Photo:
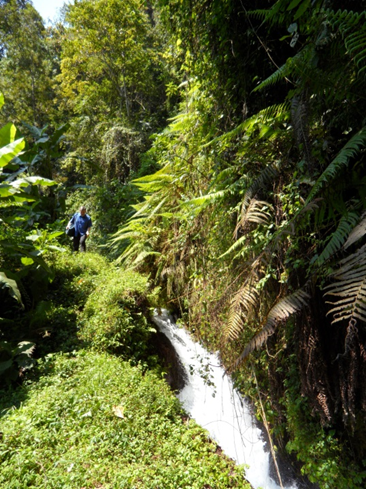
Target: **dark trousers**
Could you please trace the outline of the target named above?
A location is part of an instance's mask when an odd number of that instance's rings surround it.
[[[86,252],[86,240],[87,236],[85,235],[82,236],[78,235],[79,236],[74,236],[73,241],[73,250],[75,251],[79,251],[79,245],[80,247],[80,251],[85,252]]]

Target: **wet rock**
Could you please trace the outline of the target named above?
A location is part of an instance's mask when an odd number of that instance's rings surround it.
[[[185,370],[170,340],[162,332],[158,331],[153,336],[151,343],[160,359],[164,369],[166,371],[165,378],[166,381],[174,391],[181,391],[185,385],[187,380]]]

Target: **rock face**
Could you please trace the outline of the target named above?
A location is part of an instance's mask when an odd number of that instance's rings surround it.
[[[180,391],[186,385],[186,374],[183,366],[170,340],[161,332],[157,330],[157,333],[153,335],[151,342],[154,349],[159,357],[166,372],[165,377],[166,381],[174,391]]]

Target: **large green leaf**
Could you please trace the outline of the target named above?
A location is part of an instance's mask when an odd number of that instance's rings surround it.
[[[26,187],[30,185],[52,186],[57,184],[55,181],[45,178],[38,176],[30,176],[32,177],[27,177],[15,180],[15,181],[11,183],[12,186],[16,188],[22,187]]]
[[[24,139],[22,138],[16,140],[9,144],[1,148],[0,149],[0,168],[5,166],[16,156],[24,149],[25,143]]]
[[[7,370],[12,367],[13,363],[13,359],[11,359],[9,360],[0,362],[0,374],[1,374]]]
[[[9,123],[0,129],[0,147],[3,147],[15,141],[16,140],[17,130],[15,125],[11,123]]]
[[[0,184],[0,198],[5,198],[11,196],[17,192],[17,190],[10,185],[4,184]]]
[[[21,305],[23,308],[24,306],[22,302],[21,295],[17,285],[16,281],[8,278],[5,273],[1,272],[0,273],[0,286],[8,288],[9,290],[10,295],[16,299]]]

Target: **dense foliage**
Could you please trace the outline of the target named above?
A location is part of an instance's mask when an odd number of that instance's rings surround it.
[[[208,2],[160,2],[163,17],[184,57],[182,67],[186,80],[179,114],[164,132],[158,135],[150,152],[162,167],[154,174],[134,181],[146,194],[145,201],[135,206],[136,214],[115,236],[113,246],[127,245],[120,258],[127,265],[155,271],[156,279],[199,337],[214,347],[220,347],[224,361],[235,370],[236,380],[250,390],[251,368],[239,367],[253,351],[267,343],[267,352],[250,355],[260,375],[261,389],[271,392],[269,407],[278,443],[297,453],[310,480],[327,487],[358,487],[363,477],[364,440],[365,393],[361,379],[365,370],[364,341],[364,213],[365,207],[364,162],[365,129],[364,124],[364,12],[361,4],[358,11],[340,11],[330,3],[278,1],[271,7],[267,2]],[[335,459],[334,445],[350,464],[356,453],[356,465],[348,477],[349,466],[329,463]],[[325,449],[321,455],[312,447],[313,436],[302,436],[315,430]],[[317,471],[315,459],[324,459],[323,469]],[[289,354],[300,373],[284,360]],[[332,431],[331,437],[320,435],[323,429]],[[294,408],[302,398],[301,410]],[[298,319],[288,319],[300,312]],[[287,430],[278,429],[286,423]]]
[[[365,332],[366,251],[365,236],[365,76],[365,2],[329,0],[270,0],[125,1],[115,0],[82,0],[65,8],[65,23],[38,30],[41,21],[27,0],[2,0],[0,16],[0,88],[6,96],[0,140],[2,164],[0,206],[2,223],[0,249],[3,307],[0,332],[6,343],[1,358],[14,375],[31,365],[36,318],[52,313],[53,296],[45,305],[44,295],[63,288],[55,271],[63,259],[55,254],[53,269],[45,259],[59,233],[66,214],[85,202],[94,221],[90,249],[101,251],[129,271],[128,285],[118,275],[100,274],[102,281],[94,277],[75,317],[68,316],[65,296],[65,315],[52,314],[51,324],[60,317],[79,327],[77,338],[97,351],[112,354],[129,351],[126,359],[157,367],[146,346],[149,335],[146,308],[157,294],[206,345],[221,352],[222,360],[240,387],[258,407],[258,416],[267,420],[279,451],[293,453],[300,462],[299,469],[322,488],[359,488],[365,479],[366,439],[366,389],[362,379],[366,373]],[[153,298],[137,300],[145,287],[155,290]],[[77,273],[69,276],[79,298]],[[17,122],[25,119],[29,124],[5,125],[9,118]],[[24,24],[30,29],[24,38]]]

